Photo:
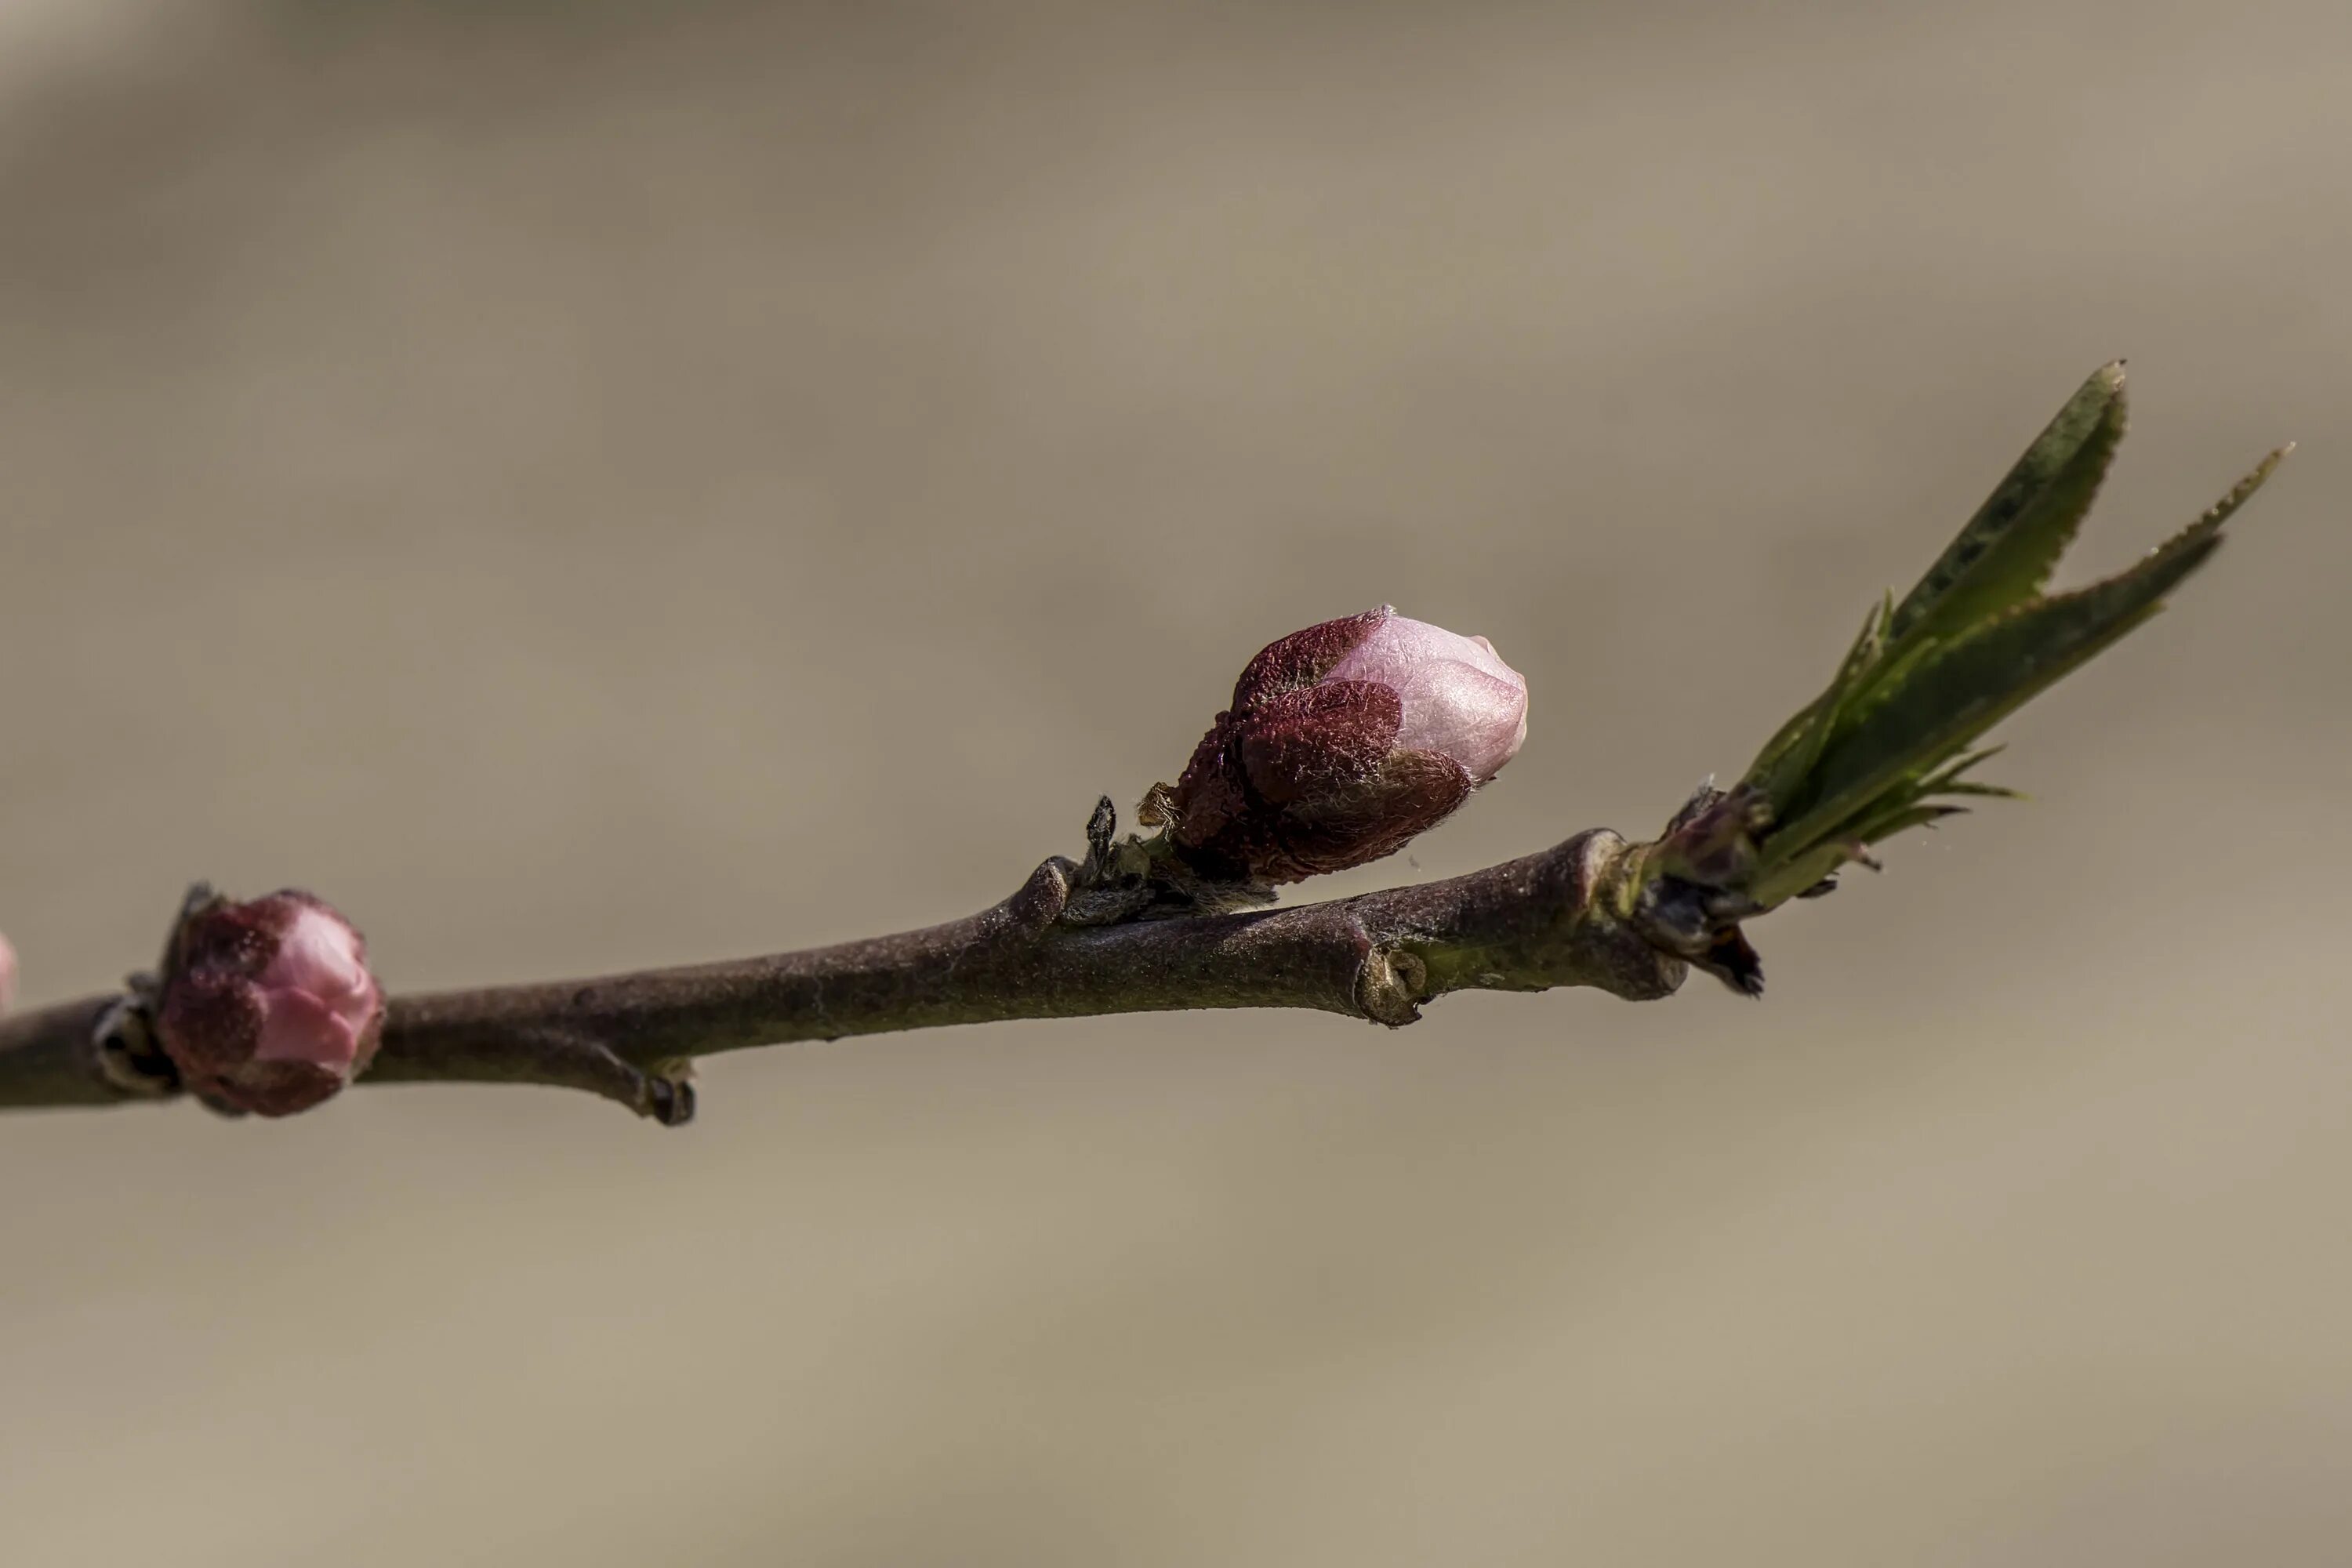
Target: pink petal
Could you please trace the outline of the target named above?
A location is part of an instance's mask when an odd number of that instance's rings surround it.
[[[1458,763],[1481,784],[1492,778],[1518,751],[1526,735],[1527,693],[1525,679],[1503,661],[1485,637],[1465,637],[1429,624],[1394,616],[1381,623],[1330,668],[1323,679],[1374,681],[1392,688],[1401,699],[1403,717],[1397,741],[1399,747],[1433,752]]]
[[[360,950],[357,936],[349,925],[325,910],[305,907],[297,913],[279,942],[278,952],[260,977],[264,987],[304,991],[320,998],[340,999],[365,992],[372,983]]]
[[[1526,734],[1526,696],[1524,689],[1465,664],[1446,663],[1429,667],[1417,674],[1413,689],[1408,692],[1396,743],[1401,747],[1437,752],[1456,762],[1478,782],[1490,781],[1521,747]]]
[[[266,1013],[260,1035],[252,1060],[304,1062],[340,1073],[350,1070],[356,1056],[357,1030],[325,1002],[306,991],[274,987],[266,993]]]

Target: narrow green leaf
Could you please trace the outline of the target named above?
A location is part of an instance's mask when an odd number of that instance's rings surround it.
[[[1769,909],[1792,898],[1842,866],[1858,861],[1876,870],[1877,863],[1868,852],[1874,846],[1913,827],[1931,826],[1946,817],[1966,814],[1968,807],[1933,804],[1889,805],[1856,820],[1850,829],[1840,829],[1788,865],[1771,869],[1749,890],[1751,898]]]
[[[1831,684],[1818,699],[1789,721],[1759,755],[1744,780],[1759,790],[1775,809],[1786,808],[1786,789],[1809,773],[1866,673],[1875,662],[1882,647],[1892,603],[1891,593],[1881,605],[1873,608]]]
[[[1796,857],[1760,874],[1747,890],[1755,902],[1769,910],[1793,898],[1858,858],[1858,847],[1843,839],[1813,844]]]
[[[1922,790],[1922,795],[1963,795],[2016,800],[2031,798],[2017,789],[1970,781],[1942,784],[1930,790]]]
[[[2174,552],[2192,550],[2218,534],[2222,525],[2269,479],[2282,462],[2295,449],[2292,441],[2268,454],[2221,500],[2197,520],[2153,551],[2142,564],[2147,566]]]
[[[2039,594],[2056,562],[2076,533],[2125,431],[2126,405],[2121,361],[2095,372],[2044,429],[1948,547],[1895,611],[1888,632],[1891,646],[1966,626]]]
[[[1783,830],[1799,846],[1828,833],[1922,768],[1930,767],[2155,612],[2153,603],[2110,608],[2105,601],[2046,600],[2020,609],[1954,646],[1925,665],[1860,728],[1823,758],[1815,805]]]
[[[1931,825],[1948,816],[1966,814],[1968,808],[1956,805],[1919,804],[1885,811],[1857,822],[1852,834],[1839,834],[1840,838],[1848,838],[1865,849],[1912,827]]]
[[[1960,756],[1925,781],[1921,787],[1923,794],[1930,794],[1959,787],[1958,781],[1975,767],[2005,751],[2005,745],[1994,745],[1971,752]]]

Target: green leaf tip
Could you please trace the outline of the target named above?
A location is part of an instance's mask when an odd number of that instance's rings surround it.
[[[1958,810],[1949,796],[2007,797],[2014,793],[1963,777],[1993,752],[1969,750],[1993,725],[2158,612],[2168,595],[2221,546],[2223,525],[2272,475],[2292,447],[2276,449],[2197,520],[2116,575],[2060,595],[2045,593],[2052,572],[2079,531],[2125,434],[2126,404],[2121,360],[2095,371],[2054,416],[1909,594],[1874,606],[1828,688],[1777,732],[1728,797],[1713,832],[1707,868],[1732,870],[1727,884],[1764,909],[1813,888],[1843,864],[1868,860],[1868,846]],[[1689,865],[1679,852],[1660,864]]]
[[[1927,573],[1893,612],[1888,637],[1895,643],[1932,637],[1941,630],[1967,625],[2037,594],[2080,527],[2126,430],[2127,411],[2123,361],[2117,360],[2095,372],[2040,434]]]

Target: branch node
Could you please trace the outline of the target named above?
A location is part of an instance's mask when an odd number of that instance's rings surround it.
[[[1417,955],[1402,948],[1369,948],[1360,967],[1355,988],[1357,1004],[1369,1019],[1394,1029],[1414,1022],[1420,1017],[1419,1001],[1426,994],[1428,973],[1426,963]]]
[[[636,1108],[640,1114],[665,1127],[685,1126],[693,1120],[698,1105],[696,1087],[686,1073],[656,1071],[646,1075],[642,1101]]]
[[[549,1026],[525,1026],[515,1029],[510,1038],[527,1058],[528,1070],[521,1080],[579,1089],[613,1101],[663,1127],[684,1126],[692,1120],[698,1108],[691,1058],[665,1058],[640,1068],[594,1036],[579,1029]]]
[[[152,977],[134,974],[131,990],[114,998],[95,1018],[91,1038],[93,1056],[100,1075],[113,1087],[130,1098],[163,1099],[177,1095],[184,1088],[176,1068],[162,1048],[154,1028]]]
[[[1108,796],[1100,798],[1087,826],[1088,850],[1085,862],[1073,868],[1067,899],[1057,918],[1061,924],[1079,929],[1204,915],[1269,905],[1276,901],[1273,887],[1252,879],[1232,880],[1203,873],[1165,830],[1148,839],[1130,833],[1123,842],[1116,838],[1117,811]],[[1141,820],[1160,821],[1154,803],[1166,786],[1156,786],[1155,795],[1147,797]]]
[[[1738,922],[1764,911],[1742,891],[1702,885],[1674,875],[1659,875],[1642,884],[1633,912],[1633,925],[1654,947],[1709,973],[1738,994],[1758,998],[1764,992],[1761,959],[1740,931]]]
[[[1050,929],[1068,907],[1079,868],[1065,857],[1053,856],[1042,862],[1004,904],[1005,912],[1016,928],[1035,934]]]

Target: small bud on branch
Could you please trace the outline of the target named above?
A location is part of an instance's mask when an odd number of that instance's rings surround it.
[[[361,935],[332,907],[305,892],[287,890],[243,903],[218,898],[191,903],[173,933],[161,979],[155,1026],[158,1041],[191,1091],[233,1110],[280,1117],[308,1109],[333,1096],[367,1067],[377,1050],[385,1008],[382,989],[367,966]]]

